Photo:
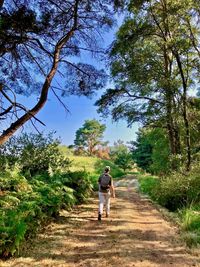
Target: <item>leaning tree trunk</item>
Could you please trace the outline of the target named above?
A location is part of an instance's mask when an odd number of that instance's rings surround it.
[[[28,111],[13,123],[4,131],[3,132],[0,137],[0,145],[4,144],[17,130],[29,120],[35,116],[42,108],[45,104],[46,103],[49,90],[52,80],[54,77],[57,71],[59,63],[61,50],[68,41],[72,36],[77,28],[77,16],[78,4],[78,0],[76,2],[74,13],[74,21],[72,27],[69,32],[64,35],[57,43],[55,47],[52,66],[44,82],[41,92],[39,100],[35,106],[30,110]],[[0,88],[2,91],[3,89],[4,88]],[[0,0],[0,5],[2,1]]]
[[[54,77],[58,67],[60,52],[64,44],[63,42],[61,43],[58,42],[55,49],[53,63],[50,71],[46,77],[45,81],[43,85],[39,101],[37,103],[32,109],[27,112],[17,120],[13,123],[4,131],[3,132],[0,137],[0,145],[1,145],[7,141],[19,128],[29,120],[35,116],[42,108],[45,104],[47,100],[48,93],[53,77]],[[72,36],[73,32],[68,33],[68,39]]]

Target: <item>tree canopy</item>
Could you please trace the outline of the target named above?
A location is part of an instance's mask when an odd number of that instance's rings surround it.
[[[106,81],[106,76],[104,70],[98,70],[93,66],[84,62],[79,62],[80,54],[88,52],[93,54],[104,53],[104,48],[101,43],[102,37],[102,32],[106,31],[114,24],[114,12],[123,6],[123,0],[112,1],[110,0],[99,1],[61,0],[32,0],[28,1],[24,0],[17,0],[13,1],[3,0],[0,5],[0,88],[1,102],[0,113],[1,125],[3,130],[0,137],[0,144],[4,143],[7,139],[11,136],[25,123],[30,119],[32,123],[36,122],[43,123],[35,117],[45,104],[50,90],[60,102],[64,105],[60,96],[68,95],[72,94],[77,95],[91,96],[95,91],[103,87]],[[29,96],[34,93],[38,95],[38,100],[29,110],[24,104],[18,101],[18,94]]]
[[[74,141],[75,146],[79,148],[80,147],[81,147],[88,152],[89,155],[93,155],[95,151],[96,146],[103,143],[102,141],[104,130],[105,132],[106,127],[104,124],[100,124],[97,120],[93,119],[94,120],[86,120],[81,128],[79,128],[76,132],[76,137]]]
[[[200,30],[198,22],[199,10],[197,1],[188,0],[184,1],[161,0],[163,1],[129,1],[128,8],[128,14],[118,32],[116,39],[111,47],[110,56],[111,74],[115,87],[108,89],[96,103],[99,108],[99,112],[106,115],[110,112],[114,120],[126,119],[129,125],[139,121],[145,126],[160,127],[167,130],[171,155],[186,154],[186,168],[189,169],[191,162],[191,129],[188,117],[188,110],[189,102],[188,100],[189,90],[196,88],[199,78],[199,36]],[[184,143],[180,143],[184,135]],[[185,131],[180,130],[181,125]]]

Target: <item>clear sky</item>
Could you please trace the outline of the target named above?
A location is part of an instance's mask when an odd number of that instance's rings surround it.
[[[106,130],[104,136],[104,140],[110,142],[110,145],[115,141],[119,139],[126,141],[124,142],[135,140],[135,133],[138,127],[136,125],[131,128],[127,128],[126,122],[121,121],[117,123],[112,123],[111,118],[102,119],[96,111],[96,107],[94,106],[95,98],[91,100],[84,97],[79,98],[77,97],[73,97],[65,98],[64,101],[71,113],[66,113],[64,109],[52,95],[46,105],[37,117],[43,121],[46,125],[46,127],[41,127],[47,132],[52,130],[56,130],[56,136],[60,136],[64,144],[68,145],[73,144],[74,139],[76,130],[81,127],[86,119],[96,119],[107,125],[106,126]]]
[[[63,101],[68,108],[71,113],[67,113],[52,93],[49,94],[48,100],[46,104],[42,110],[38,113],[36,117],[45,123],[46,127],[41,126],[37,124],[40,131],[44,131],[46,134],[50,131],[56,131],[56,136],[61,137],[62,143],[68,145],[72,144],[75,138],[75,134],[76,130],[82,126],[85,120],[90,119],[96,119],[107,125],[106,126],[106,130],[104,136],[104,141],[109,141],[110,145],[112,145],[114,141],[120,139],[126,142],[128,141],[135,140],[136,136],[136,132],[138,129],[138,125],[136,124],[131,127],[133,128],[127,128],[127,125],[125,121],[121,121],[117,123],[112,123],[112,119],[109,117],[105,119],[102,119],[99,114],[97,114],[94,104],[104,90],[97,93],[99,94],[91,99],[87,99],[86,97],[77,97],[73,96],[62,98]],[[80,59],[82,62],[95,65],[96,68],[105,68],[105,64],[99,61],[101,60],[93,59],[88,53],[84,53]],[[117,26],[108,33],[105,33],[103,42],[105,48],[109,46],[114,39],[115,34]],[[22,103],[26,103],[30,107],[32,106],[34,97],[28,99],[21,96]],[[30,124],[25,125],[25,130],[29,130],[33,129]],[[121,23],[122,19],[118,17],[118,27],[120,23]]]

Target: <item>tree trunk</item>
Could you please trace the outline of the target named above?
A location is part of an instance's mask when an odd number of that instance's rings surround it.
[[[182,99],[183,109],[182,115],[183,115],[185,129],[186,137],[186,143],[187,155],[186,170],[188,171],[190,170],[191,162],[191,152],[190,129],[188,117],[187,112],[187,82],[183,71],[182,64],[180,57],[177,51],[173,50],[172,50],[177,62],[177,63],[180,73],[182,81],[183,91]]]
[[[3,6],[4,2],[4,1],[5,0],[0,0],[0,11]]]
[[[171,84],[172,65],[171,52],[168,45],[168,41],[171,37],[171,33],[169,28],[168,13],[168,4],[166,0],[162,0],[161,3],[163,11],[163,32],[162,30],[163,37],[164,43],[165,41],[164,47],[164,51],[165,71],[165,75],[166,85],[165,89],[166,93],[166,99],[167,121],[167,125],[170,144],[171,153],[172,155],[176,155],[180,153],[180,142],[179,129],[176,123],[175,122],[174,114],[174,110],[176,110],[176,104],[174,100],[174,97],[175,93]],[[172,167],[173,169],[177,169],[176,163],[172,163]]]
[[[71,37],[74,33],[76,27],[76,23],[72,28],[64,37],[60,39],[55,47],[54,56],[54,57],[51,69],[46,77],[45,81],[42,88],[40,98],[36,105],[17,120],[13,123],[4,131],[3,132],[0,137],[0,145],[4,144],[19,128],[29,120],[35,116],[42,108],[45,104],[46,103],[49,90],[52,80],[56,73],[58,67],[59,61],[60,53],[63,47],[66,43]]]

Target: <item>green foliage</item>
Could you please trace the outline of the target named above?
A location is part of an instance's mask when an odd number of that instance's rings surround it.
[[[110,173],[113,178],[116,178],[124,175],[125,174],[123,170],[116,165],[116,164],[109,160],[98,160],[95,165],[95,173],[99,175],[98,176],[103,172],[106,166],[110,166],[111,170]]]
[[[134,163],[132,158],[132,154],[130,152],[128,148],[124,143],[123,141],[119,140],[116,142],[114,142],[114,147],[113,145],[110,149],[110,154],[111,158],[117,166],[118,166],[125,171],[129,169],[133,168]]]
[[[132,158],[132,154],[128,151],[124,151],[124,152],[119,153],[116,158],[114,162],[115,164],[124,170],[124,172],[127,170],[131,170],[134,166],[134,162]]]
[[[182,235],[183,238],[186,243],[189,247],[196,246],[199,244],[200,244],[200,204],[199,204],[195,206],[191,205],[190,207],[186,208],[183,209],[179,211],[179,215],[181,223],[180,224],[181,227],[184,232]]]
[[[131,150],[133,154],[133,158],[136,162],[139,167],[148,172],[155,174],[163,174],[169,172],[172,164],[172,159],[170,156],[169,143],[167,137],[166,131],[160,128],[141,128],[138,133],[136,142],[131,142],[132,145]],[[178,167],[178,160],[176,164]],[[173,163],[175,163],[175,160],[173,160]]]
[[[181,226],[183,230],[188,231],[198,231],[200,235],[200,206],[190,206],[192,207],[182,209],[179,213],[179,215],[181,218],[182,223]]]
[[[165,130],[161,128],[157,128],[155,129],[151,129],[149,133],[148,133],[146,137],[147,137],[152,147],[152,156],[151,154],[152,163],[149,168],[150,172],[154,174],[161,174],[168,173],[171,169],[172,165],[170,161],[171,160],[170,155],[170,151],[168,139],[167,134]],[[175,165],[178,166],[178,165],[179,164]]]
[[[69,157],[67,156],[71,156],[75,153],[74,152],[73,146],[59,145],[58,148],[61,153],[62,154],[64,154],[62,155]]]
[[[148,195],[153,199],[155,199],[154,191],[155,187],[159,184],[159,179],[157,177],[149,176],[140,176],[138,177],[139,183],[139,187],[140,191]]]
[[[154,193],[156,197],[156,199],[158,203],[172,211],[174,211],[185,206],[200,202],[200,182],[199,169],[197,166],[193,171],[188,174],[181,174],[176,172],[170,176],[163,178],[155,189]]]
[[[93,188],[92,185],[90,178],[89,173],[84,170],[81,171],[71,172],[70,172],[66,175],[68,175],[68,181],[64,184],[66,184],[66,186],[73,188],[74,192],[74,195],[77,201],[80,203],[87,199],[88,197],[91,193]]]
[[[85,170],[90,173],[90,175],[94,177],[94,176],[98,177],[103,171],[106,166],[110,166],[111,168],[111,172],[110,172],[113,178],[119,177],[125,174],[124,173],[124,172],[110,160],[100,159],[96,157],[80,156],[69,156],[70,161],[72,161],[72,165],[69,167],[70,171],[76,171]]]
[[[81,203],[88,197],[92,189],[92,184],[88,173],[84,171],[69,172],[63,173],[56,173],[50,176],[48,173],[35,176],[28,180],[15,170],[13,171],[8,171],[0,176],[0,246],[0,255],[7,256],[12,255],[20,249],[25,239],[35,234],[38,228],[47,221],[48,218],[57,216],[61,208],[69,209],[76,203]]]
[[[179,1],[168,1],[166,5],[159,1],[134,0],[128,2],[128,8],[129,12],[118,31],[116,35],[116,39],[113,43],[110,54],[111,75],[113,79],[113,88],[109,88],[95,104],[99,107],[98,111],[107,117],[110,112],[113,119],[117,121],[122,119],[126,120],[129,126],[138,121],[144,125],[153,128],[166,129],[164,134],[165,138],[157,143],[157,151],[163,152],[163,156],[159,158],[159,153],[154,152],[154,160],[151,156],[152,149],[152,144],[146,140],[140,147],[145,150],[137,151],[136,156],[139,165],[146,170],[150,171],[151,161],[154,161],[152,166],[154,173],[165,172],[172,168],[177,171],[177,160],[169,162],[169,154],[173,155],[172,160],[181,154],[181,160],[186,163],[186,168],[189,169],[190,161],[190,155],[193,144],[197,147],[199,146],[193,137],[199,135],[199,125],[192,124],[190,118],[195,118],[196,110],[189,114],[189,98],[190,90],[197,86],[198,76],[200,66],[199,61],[199,37],[200,29],[198,23],[199,12],[197,6],[197,2],[193,0]],[[194,134],[189,133],[192,128]],[[168,160],[164,161],[167,156]],[[164,144],[163,151],[161,149]]]
[[[144,175],[138,175],[139,185],[140,190],[151,197],[151,199],[157,202],[171,211],[176,211],[178,215],[178,220],[180,227],[182,231],[181,235],[183,239],[189,247],[196,246],[200,244],[200,183],[199,166],[195,166],[189,174],[185,175],[186,174],[175,173],[170,176],[162,178],[162,179],[150,176]]]
[[[80,156],[69,156],[69,158],[72,162],[72,165],[69,167],[70,171],[75,172],[85,170],[89,175],[91,184],[92,182],[93,190],[97,191],[98,189],[98,179],[101,173],[104,171],[105,167],[109,165],[111,168],[111,172],[110,172],[112,177],[115,178],[123,176],[125,173],[116,165],[111,161],[109,160],[100,159],[96,157]]]
[[[95,91],[101,89],[105,86],[107,76],[104,70],[98,70],[93,66],[87,63],[79,62],[82,54],[86,50],[93,55],[101,51],[103,52],[102,42],[99,42],[99,36],[111,27],[114,23],[114,16],[113,11],[123,6],[123,0],[107,0],[81,1],[73,2],[63,1],[57,2],[45,0],[41,1],[37,0],[17,0],[17,4],[13,2],[1,1],[1,16],[0,25],[1,29],[0,34],[0,70],[2,95],[4,98],[1,103],[2,110],[0,114],[2,131],[1,142],[2,143],[19,129],[29,119],[31,119],[30,112],[34,111],[33,117],[43,107],[46,101],[47,94],[50,89],[52,79],[59,69],[64,70],[63,78],[66,78],[62,90],[61,95],[92,96]],[[27,95],[35,94],[39,94],[36,103],[31,107],[26,107],[26,103],[20,103],[18,97],[20,94]],[[52,58],[55,54],[58,58],[62,57],[61,61],[54,62],[55,68],[52,72]],[[10,90],[14,92],[13,95],[7,94]],[[80,20],[75,19],[81,15]]]
[[[59,140],[53,140],[53,134],[51,133],[46,136],[42,134],[37,134],[29,133],[31,134],[24,133],[22,135],[10,138],[8,142],[0,148],[1,155],[0,158],[0,166],[3,171],[6,167],[11,168],[17,164],[20,166],[22,173],[26,175],[26,177],[30,176],[30,177],[38,173],[47,172],[50,168],[52,172],[59,171],[63,168],[69,166],[70,162],[60,151],[59,146],[60,143]]]
[[[90,155],[94,154],[95,148],[98,145],[102,143],[101,139],[103,138],[103,134],[106,128],[107,127],[103,124],[100,124],[97,120],[93,119],[94,120],[86,120],[82,127],[77,130],[76,133],[76,137],[74,141],[75,146],[78,148],[82,147],[84,149],[83,150],[87,151],[89,155]]]
[[[152,163],[152,146],[148,138],[147,137],[147,133],[144,129],[140,129],[137,135],[137,139],[136,142],[131,142],[132,145],[131,150],[133,154],[133,158],[135,161],[138,167],[142,168],[143,170],[150,171],[150,166]]]
[[[118,155],[125,152],[125,153],[128,152],[128,148],[124,143],[122,140],[116,140],[118,141],[114,142],[114,145],[110,147],[110,155],[112,160],[115,160]]]

